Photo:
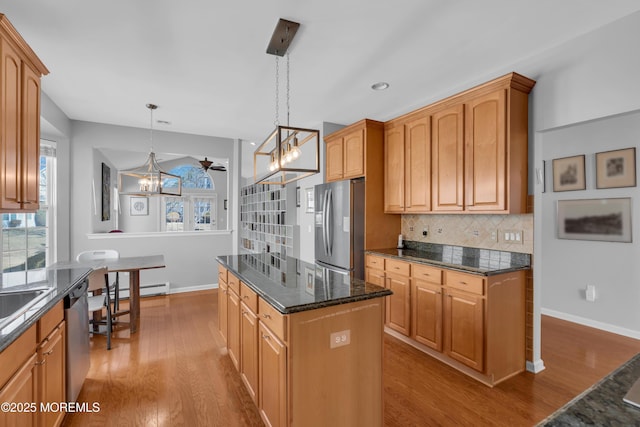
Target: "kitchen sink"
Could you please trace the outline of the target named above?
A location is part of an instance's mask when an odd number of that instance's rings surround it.
[[[7,291],[0,291],[0,327],[24,313],[30,308],[45,297],[46,295],[52,289],[31,289],[33,290]]]

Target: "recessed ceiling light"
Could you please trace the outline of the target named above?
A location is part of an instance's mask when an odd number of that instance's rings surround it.
[[[374,90],[384,90],[390,87],[389,83],[385,82],[378,82],[374,84],[370,87]]]
[[[250,145],[254,146],[257,144],[254,142],[250,142]]]

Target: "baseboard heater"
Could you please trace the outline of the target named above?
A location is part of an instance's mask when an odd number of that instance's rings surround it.
[[[169,281],[164,283],[144,284],[140,286],[140,296],[143,297],[165,295],[169,294]],[[124,287],[122,282],[120,282],[120,299],[127,299],[129,296],[129,290],[128,281]]]

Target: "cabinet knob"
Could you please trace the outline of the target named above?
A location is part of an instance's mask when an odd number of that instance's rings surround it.
[[[263,314],[263,318],[268,319],[269,319],[272,317],[268,314]]]
[[[35,362],[34,365],[37,366],[41,366],[45,364],[46,363],[46,359],[43,359],[43,360],[39,362]]]
[[[267,335],[263,334],[262,337],[263,339],[268,340],[271,338]]]
[[[43,353],[43,355],[48,356],[52,354],[53,354],[53,349],[52,349],[48,351]]]

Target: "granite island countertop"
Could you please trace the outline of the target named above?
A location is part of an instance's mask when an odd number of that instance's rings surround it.
[[[542,426],[640,426],[640,409],[623,401],[624,397],[632,386],[640,377],[640,354],[638,354],[615,371],[574,399],[537,425]]]
[[[392,294],[390,290],[386,289],[326,268],[316,264],[311,264],[292,257],[282,257],[273,253],[262,253],[260,254],[249,254],[218,256],[216,260],[238,277],[261,297],[281,313],[287,314],[341,304],[382,297]]]
[[[0,287],[0,292],[8,292],[37,289],[47,289],[46,294],[35,304],[0,328],[0,352],[6,348],[47,312],[66,296],[75,286],[86,278],[92,270],[85,268],[68,268],[70,269],[46,270],[46,279],[37,281],[23,285],[10,287],[6,286]]]
[[[465,272],[487,276],[522,270],[531,269],[530,255],[522,253],[448,245],[426,243],[410,241],[405,241],[404,249],[387,248],[364,251],[370,254],[400,259],[405,261],[414,262],[444,267]]]

